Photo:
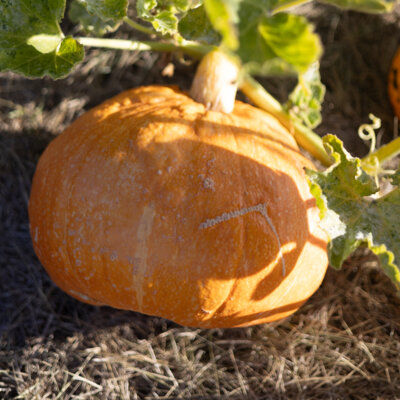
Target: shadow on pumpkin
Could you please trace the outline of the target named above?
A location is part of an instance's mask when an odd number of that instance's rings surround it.
[[[235,112],[242,120],[243,126],[236,126],[229,115],[221,116],[219,113],[218,119],[225,118],[222,121],[212,120],[212,117],[208,118],[204,118],[204,114],[199,113],[198,117],[192,120],[186,120],[182,116],[186,111],[181,105],[171,106],[165,113],[151,114],[151,118],[144,112],[142,116],[136,109],[137,105],[142,106],[142,104],[133,102],[131,106],[118,111],[118,114],[112,114],[107,117],[110,128],[115,124],[124,119],[137,118],[139,113],[139,118],[146,119],[155,126],[163,125],[162,131],[175,130],[177,126],[185,127],[186,132],[190,131],[196,135],[203,136],[208,136],[214,134],[219,135],[250,136],[254,139],[262,139],[257,141],[257,145],[265,146],[265,140],[274,142],[280,146],[285,152],[285,156],[290,154],[296,157],[298,154],[298,149],[293,138],[288,141],[285,130],[275,117],[260,110],[253,107],[249,113],[248,109],[249,105],[245,103],[237,102]],[[174,92],[181,93],[178,88],[170,87]],[[179,99],[183,105],[186,100]],[[257,126],[256,129],[249,128],[249,126]],[[247,119],[249,123],[243,122]],[[103,119],[103,123],[107,120]],[[254,122],[255,119],[259,122]]]
[[[212,326],[214,328],[223,328],[227,326],[231,326],[234,320],[234,328],[246,327],[252,324],[250,322],[260,320],[261,318],[268,317],[272,318],[276,315],[285,315],[289,316],[295,311],[299,309],[305,302],[305,300],[284,305],[284,306],[275,307],[274,309],[266,311],[259,313],[249,313],[245,315],[241,315],[240,313],[234,313],[228,316],[223,316],[218,318],[218,323]],[[207,323],[205,323],[203,327],[208,328]],[[285,317],[283,317],[281,322],[283,322]]]

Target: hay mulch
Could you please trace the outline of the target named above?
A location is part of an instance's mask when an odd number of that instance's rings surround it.
[[[249,328],[202,330],[182,327],[168,321],[135,313],[85,305],[69,297],[52,284],[33,253],[28,230],[27,205],[32,175],[38,159],[48,142],[83,111],[125,88],[152,83],[177,83],[187,89],[193,73],[193,66],[183,65],[173,58],[155,54],[125,54],[92,50],[82,65],[68,78],[55,82],[46,79],[30,81],[10,73],[0,74],[0,398],[5,399],[282,399],[400,399],[400,298],[394,287],[379,270],[373,256],[362,250],[348,260],[342,271],[329,271],[319,291],[294,315],[284,321]],[[356,137],[356,129],[362,123],[368,122],[368,113],[372,112],[383,120],[378,139],[385,142],[398,133],[386,92],[386,82],[389,63],[400,37],[400,12],[386,16],[373,16],[339,11],[327,6],[313,6],[306,9],[324,40],[325,52],[322,61],[322,77],[328,90],[324,107],[324,123],[317,129],[321,133],[332,132],[338,134],[355,154],[365,154],[369,148]],[[163,76],[160,72],[171,60],[176,64],[174,77]],[[280,96],[283,86],[266,81],[270,90]]]

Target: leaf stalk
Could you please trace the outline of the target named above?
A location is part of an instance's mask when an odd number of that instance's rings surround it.
[[[124,16],[123,21],[132,28],[136,30],[151,36],[157,34],[157,32],[150,28],[144,26],[136,22],[130,18],[129,17],[125,17]]]
[[[311,2],[311,0],[288,0],[285,2],[280,2],[280,5],[275,8],[274,7],[273,14],[274,14],[287,11],[288,10],[296,6]]]
[[[363,166],[366,166],[376,164],[380,165],[391,160],[391,159],[400,154],[400,136],[387,144],[382,146],[378,149],[364,157],[362,161]]]
[[[204,55],[214,48],[214,47],[191,41],[183,40],[178,43],[170,42],[144,41],[139,41],[120,39],[97,38],[87,37],[79,37],[75,39],[84,46],[90,47],[105,48],[117,50],[142,51],[158,51],[165,52],[182,51],[196,59],[200,59]]]
[[[280,103],[273,97],[255,80],[248,75],[243,78],[240,89],[254,104],[266,111],[276,116],[279,121],[290,131],[292,132],[297,143],[325,166],[329,166],[332,164],[332,160],[324,148],[321,137],[304,125],[292,119]]]

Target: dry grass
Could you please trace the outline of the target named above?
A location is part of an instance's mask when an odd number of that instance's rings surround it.
[[[125,88],[148,83],[178,83],[187,88],[193,69],[179,64],[174,78],[161,77],[159,71],[169,60],[163,56],[93,52],[71,77],[58,81],[28,81],[11,74],[0,74],[0,387],[0,398],[13,399],[275,399],[400,399],[400,298],[391,284],[377,268],[374,258],[362,251],[350,259],[342,271],[329,271],[321,288],[298,313],[279,323],[248,328],[203,330],[181,327],[165,320],[129,312],[89,306],[73,300],[52,284],[35,257],[30,242],[26,209],[32,174],[39,156],[48,142],[85,109]],[[324,39],[326,50],[322,63],[323,79],[328,89],[324,124],[319,128],[320,132],[332,131],[340,135],[355,152],[362,153],[368,149],[355,137],[355,129],[371,111],[383,119],[382,140],[389,139],[394,133],[392,112],[386,97],[386,76],[390,58],[400,36],[399,13],[385,18],[338,12],[327,6],[308,9]],[[279,95],[283,88],[267,81],[271,90]]]

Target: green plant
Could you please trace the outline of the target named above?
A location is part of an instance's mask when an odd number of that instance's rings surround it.
[[[313,31],[311,24],[304,17],[290,12],[293,6],[308,2],[299,0],[265,0],[256,2],[245,0],[179,0],[173,1],[137,0],[135,10],[137,21],[127,17],[128,4],[127,0],[91,1],[74,1],[70,8],[70,18],[80,24],[88,32],[99,36],[116,30],[120,24],[127,24],[134,30],[150,35],[151,41],[124,40],[98,37],[72,37],[63,35],[59,24],[65,12],[65,0],[27,2],[23,0],[5,0],[0,3],[0,70],[11,70],[33,78],[47,75],[56,78],[64,77],[84,56],[84,46],[141,51],[179,51],[199,59],[215,48],[235,59],[239,69],[238,86],[255,105],[274,115],[294,136],[298,144],[328,167],[324,172],[307,169],[311,189],[321,213],[322,224],[329,236],[328,252],[331,265],[339,269],[344,261],[359,245],[367,245],[379,258],[383,269],[397,286],[400,282],[399,260],[400,254],[398,226],[400,222],[399,171],[387,171],[383,164],[400,152],[400,141],[396,140],[376,150],[363,159],[353,158],[343,147],[342,143],[333,135],[328,135],[322,139],[311,130],[320,122],[320,108],[325,90],[319,79],[318,61],[322,48],[319,38]],[[275,100],[252,76],[257,75],[278,75],[297,75],[298,84],[284,106]],[[327,3],[368,12],[389,12],[396,1],[374,0],[326,0]],[[392,182],[393,189],[390,193],[380,196],[379,177]]]

